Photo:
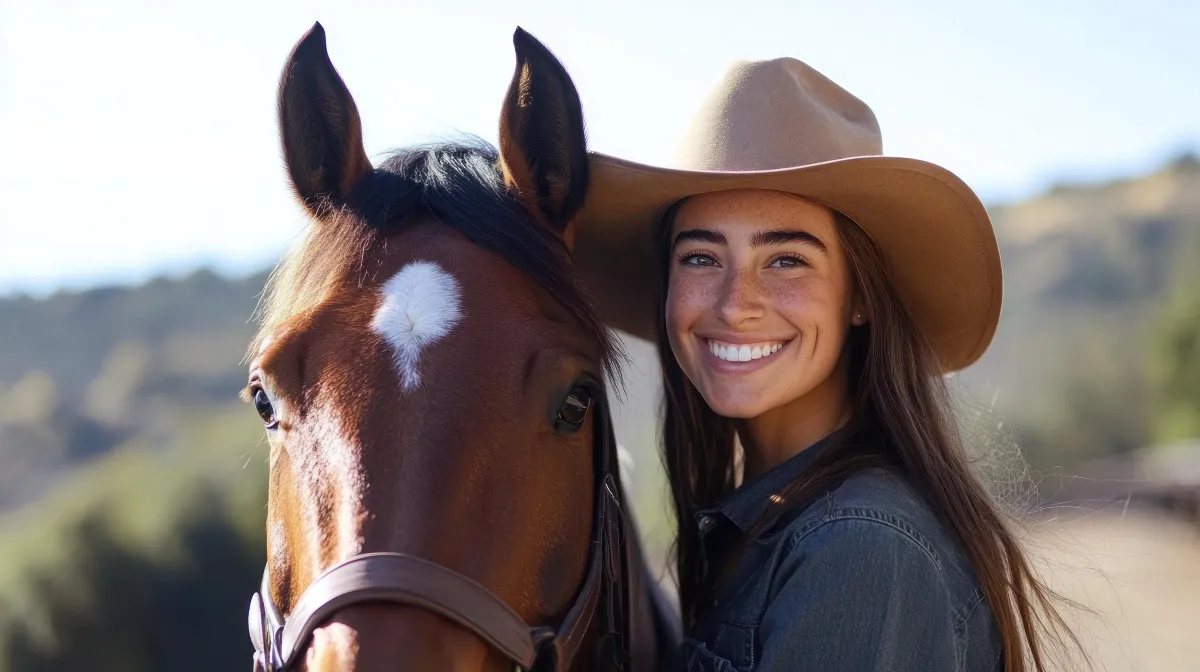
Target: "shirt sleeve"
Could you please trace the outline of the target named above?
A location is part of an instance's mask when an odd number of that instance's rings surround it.
[[[957,670],[951,601],[934,557],[908,533],[885,522],[869,519],[836,519],[800,535],[782,562],[775,579],[776,594],[766,609],[760,629],[761,664],[754,669],[760,672],[840,671],[937,672]]]

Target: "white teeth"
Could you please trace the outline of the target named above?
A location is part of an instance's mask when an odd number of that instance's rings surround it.
[[[708,340],[708,346],[713,355],[724,361],[745,362],[770,356],[779,350],[785,344],[782,342],[771,342],[755,344],[738,345],[728,344],[713,340]]]

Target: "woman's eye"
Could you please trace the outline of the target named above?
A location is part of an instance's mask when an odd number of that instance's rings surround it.
[[[794,268],[807,266],[807,264],[803,258],[797,256],[787,255],[782,255],[775,258],[770,262],[769,267],[776,268]]]
[[[585,420],[592,401],[591,393],[583,386],[576,386],[569,394],[559,410],[557,420],[563,430],[570,431],[575,430],[582,426]]]
[[[269,398],[262,387],[254,389],[253,402],[256,410],[262,419],[268,429],[273,429],[278,426],[278,421],[275,416],[275,412]]]
[[[700,253],[694,253],[690,254],[684,254],[679,256],[679,261],[685,265],[698,266],[718,266],[716,261],[711,255]]]

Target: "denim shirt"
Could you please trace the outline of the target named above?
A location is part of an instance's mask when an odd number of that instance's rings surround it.
[[[682,652],[688,672],[867,671],[908,672],[991,671],[1004,669],[999,633],[983,591],[958,543],[902,475],[880,469],[857,473],[806,507],[785,514],[751,543],[684,643]],[[697,519],[708,568],[755,523],[768,501],[808,465],[823,446],[820,442],[733,492],[717,509],[699,512]]]

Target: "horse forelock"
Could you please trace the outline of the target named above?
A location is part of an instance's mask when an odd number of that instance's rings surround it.
[[[505,188],[495,148],[480,139],[467,140],[397,150],[348,194],[345,203],[324,207],[325,216],[311,224],[269,275],[257,312],[259,331],[249,348],[248,359],[256,356],[267,338],[284,323],[313,310],[342,291],[362,286],[371,276],[368,261],[378,256],[378,248],[404,221],[424,214],[458,230],[474,243],[498,253],[541,285],[551,297],[565,306],[601,347],[604,368],[610,383],[619,383],[622,353],[615,337],[602,323],[574,275],[566,249],[558,237],[539,225]]]

